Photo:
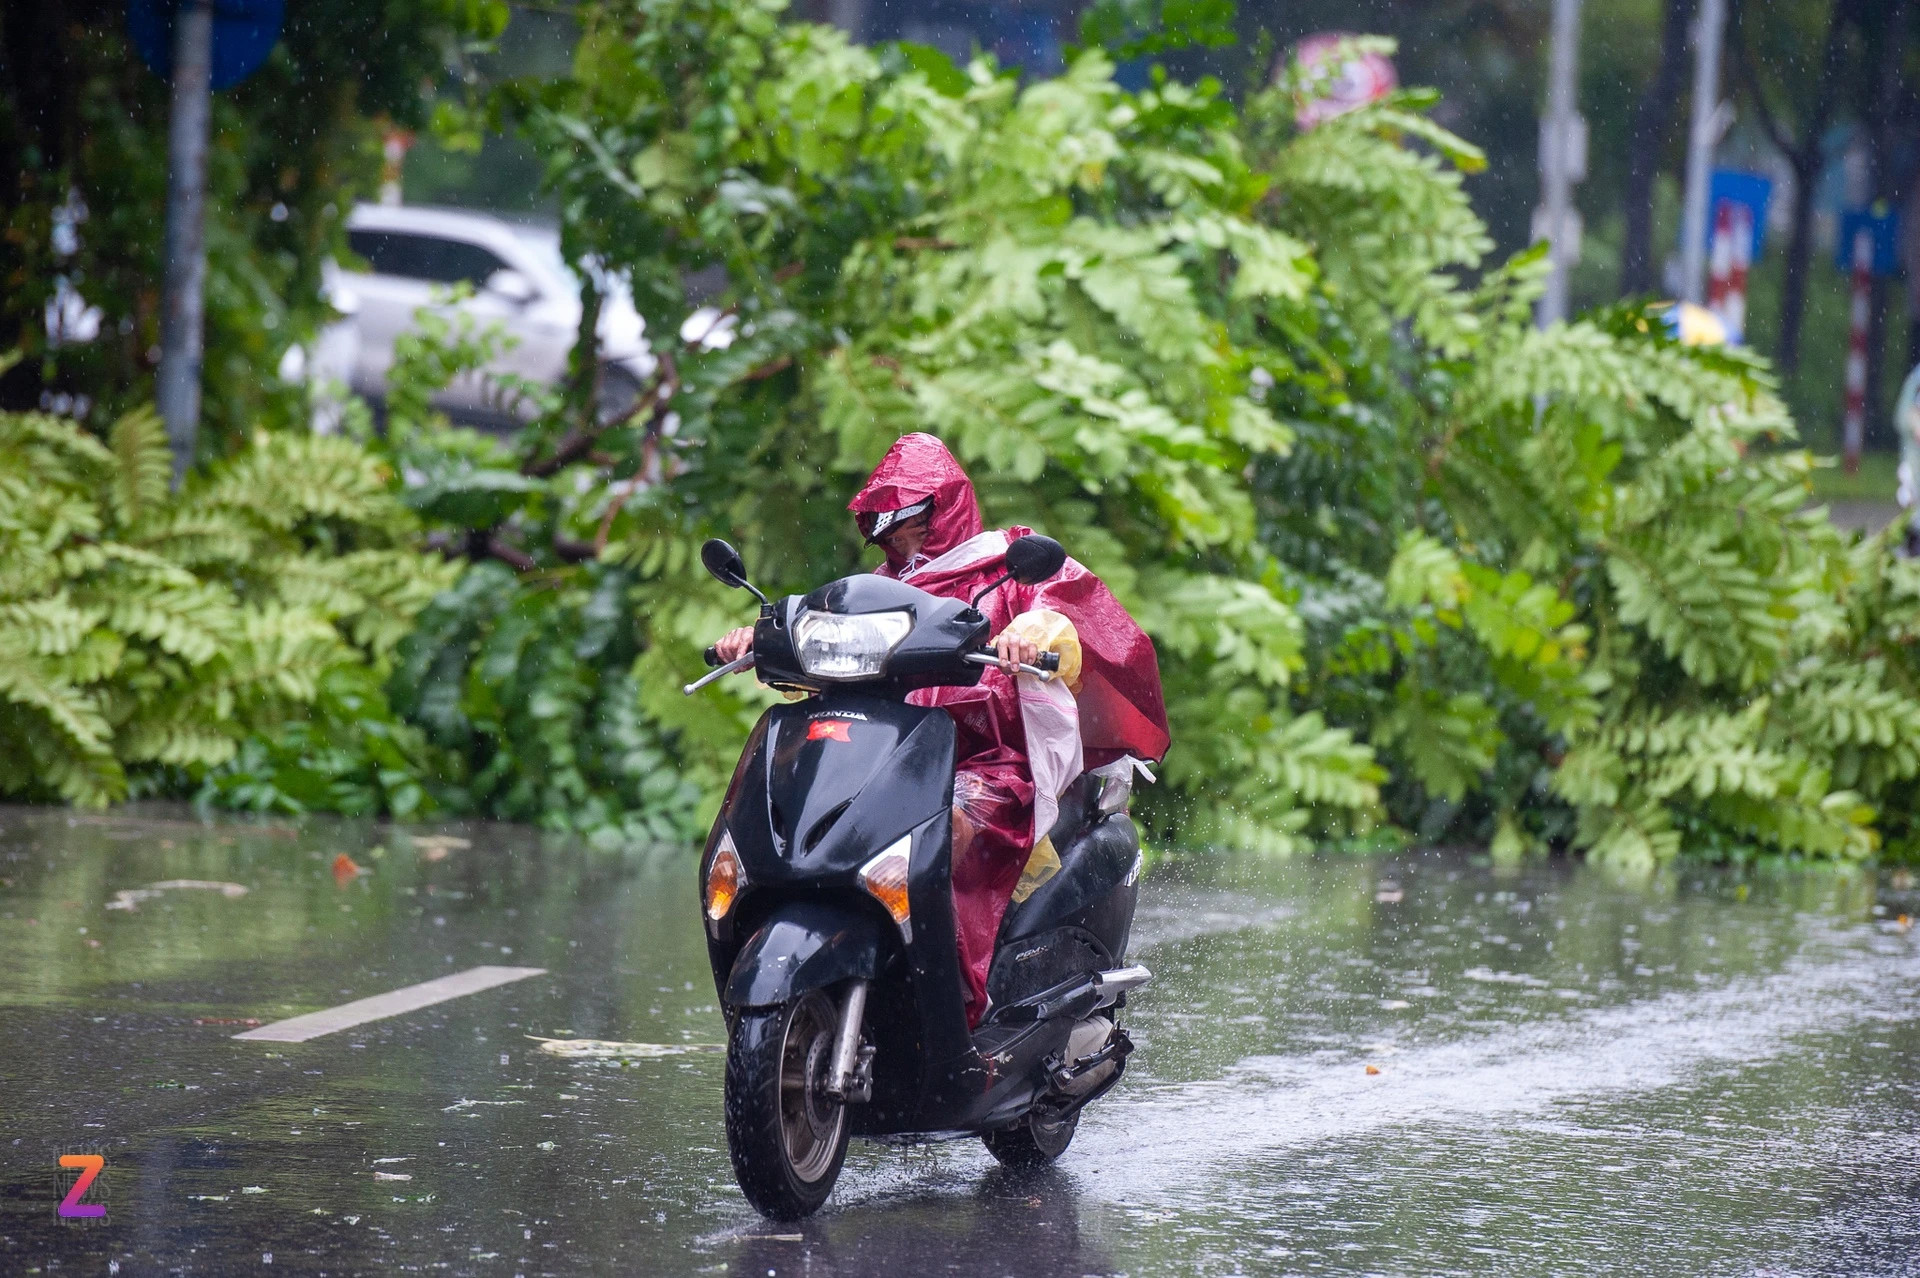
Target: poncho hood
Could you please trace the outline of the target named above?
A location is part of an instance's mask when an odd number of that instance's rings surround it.
[[[941,440],[926,433],[912,433],[899,437],[847,508],[854,513],[895,511],[930,497],[935,500],[921,554],[932,560],[983,532],[982,517],[971,479]],[[888,548],[888,565],[898,572],[904,561]]]
[[[1084,653],[1078,717],[1087,766],[1097,766],[1126,753],[1154,761],[1164,757],[1169,739],[1155,651],[1150,640],[1095,574],[1071,557],[1057,576],[1033,587],[1007,582],[980,601],[996,634],[1021,612],[1042,608],[1062,612],[1074,625]],[[944,443],[932,435],[914,432],[899,438],[848,507],[855,513],[895,510],[933,496],[928,535],[911,570],[891,550],[880,574],[905,578],[917,587],[942,596],[967,599],[1002,575],[1007,543],[1033,530],[1018,526],[986,536],[972,481]],[[944,703],[974,698],[976,689],[940,689],[937,699]],[[985,688],[1003,677],[991,672],[982,681]]]

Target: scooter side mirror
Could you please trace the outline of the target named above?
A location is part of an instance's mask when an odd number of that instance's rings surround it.
[[[701,549],[701,561],[708,572],[721,583],[733,588],[748,588],[744,563],[738,551],[725,541],[715,538],[705,542]]]
[[[701,548],[701,561],[709,573],[725,586],[747,590],[760,602],[763,616],[771,614],[771,606],[767,597],[747,579],[743,560],[738,552],[727,542],[717,538],[706,541]]]
[[[1030,533],[1013,541],[1006,552],[1005,559],[1008,576],[1023,585],[1036,585],[1053,577],[1061,570],[1067,557],[1065,549],[1055,539]]]

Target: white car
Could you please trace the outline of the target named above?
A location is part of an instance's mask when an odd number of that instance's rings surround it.
[[[561,256],[557,231],[474,212],[433,207],[362,204],[354,209],[347,224],[350,250],[368,266],[341,266],[337,282],[357,299],[358,348],[350,381],[354,391],[376,402],[383,402],[396,339],[415,325],[417,311],[443,303],[452,285],[470,284],[472,295],[454,305],[456,312],[472,316],[482,329],[498,324],[511,341],[478,375],[463,375],[436,397],[435,404],[453,418],[482,427],[508,430],[531,416],[531,406],[505,389],[495,375],[507,373],[555,387],[564,381],[582,313],[579,282]],[[613,415],[628,408],[653,374],[657,362],[645,342],[645,326],[623,281],[597,276],[603,297],[598,326],[602,415]]]

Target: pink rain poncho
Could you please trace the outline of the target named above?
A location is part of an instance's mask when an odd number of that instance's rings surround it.
[[[969,1023],[976,1024],[986,1006],[985,985],[997,930],[1030,851],[1057,817],[1059,796],[1081,771],[1129,755],[1155,762],[1164,755],[1169,739],[1153,644],[1096,576],[1070,557],[1059,575],[1034,587],[1008,581],[979,602],[995,636],[1024,614],[1045,610],[1065,616],[1077,632],[1082,661],[1077,697],[1058,680],[1049,683],[988,669],[974,687],[938,687],[913,692],[909,701],[947,709],[958,729],[955,803],[976,830],[970,848],[951,868],[956,920]],[[968,599],[1003,573],[1009,541],[1032,531],[1023,527],[985,532],[972,482],[944,444],[930,434],[901,436],[848,507],[856,513],[893,511],[933,497],[926,542],[909,563],[891,552],[879,572],[940,596]]]

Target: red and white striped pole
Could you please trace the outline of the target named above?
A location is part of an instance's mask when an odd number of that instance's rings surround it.
[[[1863,448],[1866,410],[1869,320],[1874,247],[1872,231],[1862,226],[1854,235],[1849,344],[1845,382],[1845,409],[1843,423],[1843,467],[1848,474],[1857,473]]]
[[[1753,243],[1752,209],[1740,201],[1722,200],[1715,211],[1714,233],[1711,249],[1708,306],[1723,322],[1728,345],[1744,344],[1744,324],[1747,306],[1747,290]]]
[[[1729,290],[1733,252],[1732,201],[1721,200],[1714,211],[1712,239],[1710,244],[1708,284],[1706,305],[1725,321],[1725,307]]]
[[[1755,237],[1752,206],[1743,203],[1732,203],[1731,259],[1726,307],[1723,317],[1729,330],[1729,343],[1743,345],[1747,308],[1748,280]]]

